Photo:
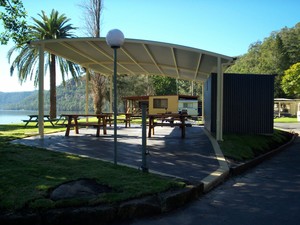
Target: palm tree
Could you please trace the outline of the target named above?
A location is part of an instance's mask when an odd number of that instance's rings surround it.
[[[70,38],[75,36],[71,33],[75,28],[70,24],[67,23],[70,21],[64,14],[60,15],[57,10],[52,10],[49,18],[42,10],[42,14],[38,14],[40,18],[40,20],[33,18],[34,24],[31,26],[29,26],[29,31],[28,36],[29,40],[57,39],[62,38]],[[19,73],[19,79],[21,83],[27,80],[29,75],[30,80],[34,79],[35,86],[38,82],[38,49],[30,47],[28,44],[22,44],[24,45],[14,47],[10,49],[8,53],[8,57],[9,61],[13,54],[18,50],[18,54],[12,63],[10,70],[11,75],[13,75],[14,70],[17,69]],[[63,83],[65,83],[66,74],[71,73],[72,77],[76,80],[80,73],[80,68],[78,65],[66,60],[62,58],[49,53],[45,53],[46,70],[49,66],[50,78],[50,118],[56,118],[56,64],[58,63],[62,76]]]

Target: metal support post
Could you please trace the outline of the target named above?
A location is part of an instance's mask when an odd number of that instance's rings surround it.
[[[147,105],[144,101],[142,104],[142,165],[141,167],[143,172],[148,172],[147,160],[146,145],[146,139],[147,141],[146,132],[146,107]]]

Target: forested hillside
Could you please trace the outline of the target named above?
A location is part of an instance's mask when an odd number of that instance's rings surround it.
[[[122,97],[129,96],[152,95],[156,94],[160,95],[177,94],[191,94],[191,82],[180,80],[176,81],[176,79],[166,77],[141,75],[137,76],[129,75],[121,75],[117,77],[118,108],[121,113],[124,109]],[[85,75],[77,83],[72,79],[68,80],[65,85],[66,86],[61,85],[57,87],[57,111],[74,111],[81,112],[85,111],[86,93]],[[0,102],[0,109],[29,110],[38,110],[38,91],[25,93],[21,92],[16,94],[14,101],[6,102]],[[89,84],[89,111],[93,113],[93,98],[91,90],[91,84]],[[108,111],[109,107],[109,86],[106,87],[105,106],[104,111]],[[201,100],[201,84],[199,83],[194,84],[194,92]],[[49,111],[49,91],[45,91],[45,111]],[[9,96],[12,93],[1,93]],[[13,97],[7,97],[8,99]]]
[[[247,53],[239,57],[235,64],[225,72],[245,73],[264,74],[277,74],[275,84],[275,97],[283,97],[300,98],[300,82],[297,82],[297,79],[300,79],[300,74],[296,75],[293,79],[288,82],[282,82],[283,78],[287,72],[287,70],[300,61],[300,22],[290,29],[286,27],[278,31],[272,32],[269,37],[266,38],[262,41],[258,41],[250,45]],[[298,91],[290,92],[293,87],[292,85],[298,85]]]
[[[28,97],[32,95],[35,95],[35,91],[31,91],[27,92],[10,92],[4,93],[6,92],[0,92],[0,109],[7,105],[12,104],[19,102],[23,99]]]
[[[57,111],[85,111],[85,84],[82,79],[76,84],[74,80],[72,79],[67,81],[65,86],[61,85],[57,87]],[[2,94],[4,96],[9,96],[8,98],[13,100],[9,102],[0,101],[0,109],[27,110],[38,110],[38,90],[33,92],[19,92],[14,94],[12,93],[0,93],[0,99]],[[49,91],[45,91],[44,97],[45,101],[45,111],[49,110]],[[89,100],[89,107],[92,112],[92,98],[90,95]]]

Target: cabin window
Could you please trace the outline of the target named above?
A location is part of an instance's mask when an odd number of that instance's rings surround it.
[[[183,108],[193,108],[193,103],[183,103]]]
[[[164,109],[168,108],[168,99],[153,99],[153,107],[156,108],[164,108]]]

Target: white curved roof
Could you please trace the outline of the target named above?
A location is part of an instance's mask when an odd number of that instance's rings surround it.
[[[125,39],[124,45],[117,51],[118,74],[135,74],[162,75],[182,79],[200,81],[205,81],[211,73],[217,72],[217,63],[219,57],[222,63],[228,63],[234,60],[232,57],[227,56],[199,49],[177,45],[152,41],[129,39]],[[105,75],[113,75],[113,50],[107,44],[105,38],[72,38],[70,39],[62,39],[34,41],[29,43],[34,46],[44,45],[44,50],[67,59],[80,65]]]

